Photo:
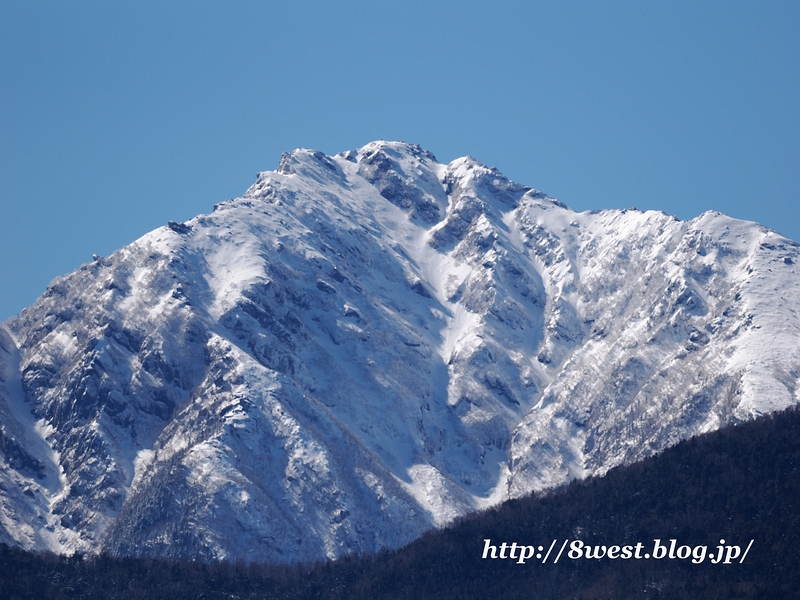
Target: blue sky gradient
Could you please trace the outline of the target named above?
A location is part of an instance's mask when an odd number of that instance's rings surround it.
[[[53,277],[70,272],[96,254],[106,255],[170,220],[183,221],[245,191],[258,171],[276,169],[281,152],[305,146],[333,154],[378,139],[398,139],[421,144],[444,162],[468,154],[581,210],[607,208],[659,209],[687,220],[709,209],[762,223],[800,241],[800,2],[501,2],[311,2],[98,1],[58,2],[0,0],[0,322],[35,301]]]

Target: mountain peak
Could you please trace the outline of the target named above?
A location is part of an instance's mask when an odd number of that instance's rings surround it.
[[[283,155],[276,171],[262,171],[243,197],[217,205],[213,213],[159,228],[116,252],[55,280],[35,304],[1,326],[0,344],[0,541],[63,552],[104,550],[120,555],[291,562],[396,547],[460,515],[657,453],[678,440],[800,402],[800,322],[791,300],[800,296],[800,247],[760,226],[710,213],[687,222],[653,211],[575,211],[467,156],[445,165],[417,145],[380,141],[333,156],[303,148]]]

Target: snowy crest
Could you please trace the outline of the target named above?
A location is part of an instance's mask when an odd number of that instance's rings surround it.
[[[800,402],[800,321],[794,309],[800,292],[799,245],[760,226],[710,212],[686,222],[659,212],[606,210],[581,213],[466,156],[445,165],[417,145],[382,141],[332,156],[304,148],[282,155],[278,170],[261,172],[246,193],[184,223],[171,222],[112,254],[53,281],[37,303],[0,326],[0,541],[61,552],[105,550],[120,555],[292,562],[397,547],[463,514],[643,458],[691,436]]]

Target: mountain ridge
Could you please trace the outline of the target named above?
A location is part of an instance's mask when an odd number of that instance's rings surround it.
[[[444,165],[418,146],[395,142],[376,142],[332,157],[306,148],[282,155],[278,169],[261,173],[242,197],[217,204],[212,213],[163,227],[53,283],[33,306],[2,325],[0,407],[3,443],[1,541],[65,552],[101,549],[120,555],[295,561],[396,547],[463,514],[656,453],[684,438],[799,402],[800,323],[791,306],[800,289],[798,245],[765,228],[710,212],[686,222],[652,211],[575,211],[467,157]]]

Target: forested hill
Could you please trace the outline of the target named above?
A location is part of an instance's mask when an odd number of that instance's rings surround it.
[[[310,567],[278,567],[224,563],[210,564],[132,559],[61,557],[29,554],[0,545],[0,598],[16,598],[420,598],[791,598],[800,586],[800,478],[800,410],[790,410],[688,440],[646,461],[611,471],[604,477],[577,482],[545,497],[516,500],[428,535],[399,550],[365,558],[350,558]],[[516,557],[525,552],[519,546],[549,547],[556,540],[546,564],[534,558],[524,561],[500,558],[500,545],[517,543]],[[641,543],[640,556],[652,551],[657,538],[666,551],[674,538],[673,559],[624,559],[624,547]],[[570,544],[555,565],[555,555],[565,540],[582,542],[604,558],[569,558]],[[485,540],[497,547],[498,559],[491,559]],[[690,549],[694,553],[683,559],[676,557]],[[700,563],[701,546],[708,547]],[[717,547],[725,540],[721,557]]]

